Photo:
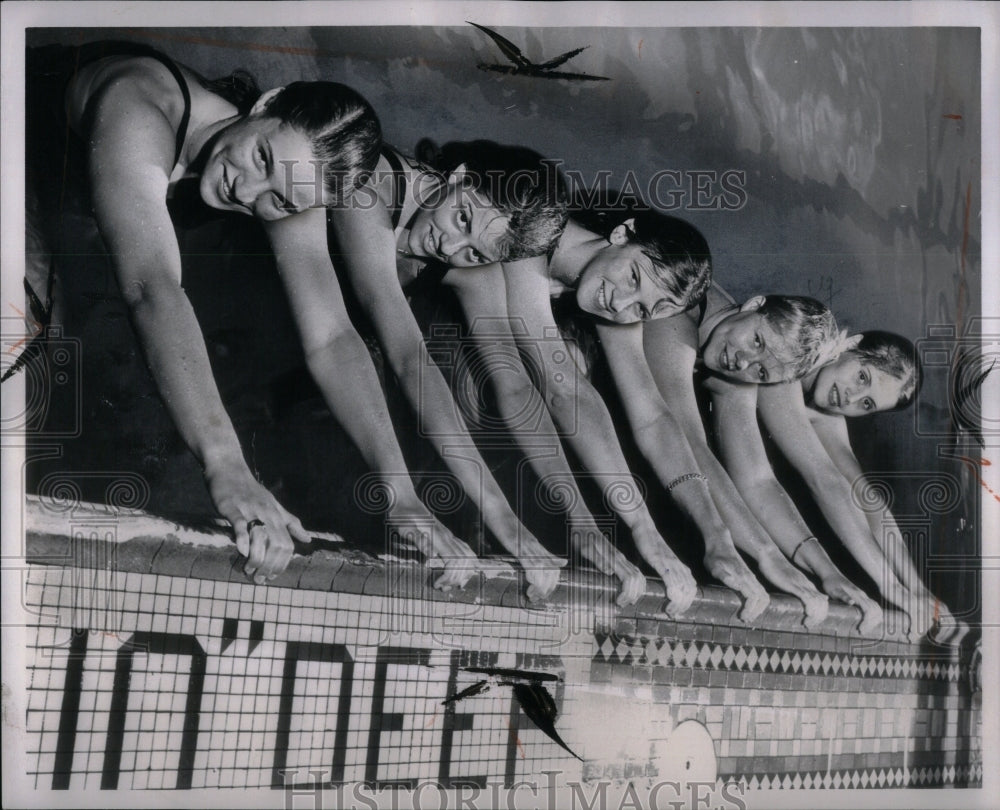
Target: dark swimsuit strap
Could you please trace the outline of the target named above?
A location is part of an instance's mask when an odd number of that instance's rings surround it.
[[[399,156],[391,147],[383,146],[381,154],[389,164],[392,170],[393,185],[389,208],[391,223],[394,232],[399,225],[406,197],[407,185],[407,175]],[[404,287],[404,293],[409,296],[431,290],[439,284],[451,268],[446,264],[431,261],[423,266],[416,277]],[[332,212],[327,209],[327,222],[328,244],[331,250],[335,250],[336,240],[332,227]]]
[[[405,201],[406,189],[406,174],[397,153],[389,147],[383,147],[382,154],[392,167],[394,180],[391,215],[393,231],[398,227]],[[451,268],[442,262],[429,261],[421,269],[416,277],[404,287],[404,291],[407,296],[424,293],[437,287]]]
[[[393,187],[390,214],[393,231],[398,227],[405,201],[407,177],[397,153],[391,147],[383,146],[381,153],[390,165],[392,171]]]
[[[707,295],[704,295],[698,305],[698,317],[697,322],[699,326],[703,322],[707,308]]]
[[[78,49],[76,71],[100,59],[115,56],[149,57],[157,60],[167,69],[178,83],[184,102],[184,109],[175,140],[175,151],[173,163],[175,167],[180,158],[190,121],[192,101],[186,79],[175,62],[169,57],[153,48],[144,44],[118,41],[85,43]]]

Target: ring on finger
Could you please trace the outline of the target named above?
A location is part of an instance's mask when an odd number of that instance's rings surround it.
[[[246,530],[249,534],[254,528],[261,527],[265,527],[265,523],[261,520],[257,518],[253,518],[248,521],[246,526]]]

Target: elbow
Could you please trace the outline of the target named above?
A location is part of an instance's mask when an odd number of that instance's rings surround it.
[[[550,385],[545,395],[545,404],[551,414],[565,414],[571,411],[578,399],[573,392],[561,386],[556,386]]]
[[[178,281],[171,278],[161,279],[133,278],[121,283],[121,292],[123,298],[133,315],[140,315],[144,311],[179,300],[186,300],[186,294]]]
[[[638,443],[644,446],[647,442],[658,448],[677,440],[683,432],[679,423],[667,409],[652,409],[645,412],[644,417],[636,414],[631,415],[632,432]]]
[[[537,399],[538,393],[531,381],[525,376],[519,375],[514,379],[509,379],[509,375],[503,374],[493,375],[494,386],[496,395],[497,408],[501,416],[510,427],[511,420],[523,421],[524,414],[534,412],[533,401],[537,406]]]
[[[345,328],[328,336],[326,340],[310,345],[303,346],[307,369],[314,375],[326,373],[330,362],[335,360],[342,362],[367,357],[367,347],[357,332],[350,328]]]
[[[823,469],[815,471],[804,477],[809,488],[817,499],[832,496],[841,501],[850,497],[851,488],[847,479],[834,470]]]
[[[774,476],[748,475],[742,475],[738,473],[730,477],[743,500],[748,503],[771,504],[782,492]]]

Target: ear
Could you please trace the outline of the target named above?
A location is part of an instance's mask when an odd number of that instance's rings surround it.
[[[467,170],[467,165],[463,162],[455,167],[449,174],[447,180],[448,184],[453,185],[458,184],[464,181],[468,173]]]
[[[753,297],[745,302],[740,308],[740,312],[749,311],[753,311],[759,309],[764,304],[765,296],[761,295]]]
[[[617,226],[613,229],[609,237],[609,242],[614,245],[619,246],[625,245],[630,240],[634,233],[634,218],[630,218]]]
[[[861,341],[863,339],[863,335],[859,334],[846,338],[842,343],[841,353],[853,350]]]
[[[278,87],[267,91],[261,95],[255,103],[250,113],[252,115],[257,115],[263,113],[268,103],[279,93],[285,88],[283,87]]]

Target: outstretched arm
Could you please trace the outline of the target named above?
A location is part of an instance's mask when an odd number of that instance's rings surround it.
[[[540,372],[539,384],[544,401],[556,425],[601,489],[607,502],[629,528],[640,552],[663,579],[675,611],[685,611],[695,596],[695,583],[689,571],[669,548],[655,527],[640,490],[628,467],[618,441],[612,420],[600,395],[579,371],[558,331],[551,308],[545,258],[538,258],[503,265],[509,313],[515,328],[515,339]]]
[[[879,487],[867,487],[866,501],[870,499],[872,508],[862,510],[874,538],[881,545],[891,564],[894,572],[904,585],[915,592],[926,592],[923,581],[911,560],[901,533],[889,509],[889,504]],[[852,490],[857,486],[866,486],[865,476],[851,446],[845,417],[819,413],[810,409],[808,415],[811,426],[830,460]]]
[[[825,593],[860,608],[863,616],[861,626],[863,633],[873,630],[882,620],[882,610],[835,567],[798,512],[792,500],[777,480],[767,456],[757,419],[757,390],[753,387],[732,385],[724,382],[712,388],[712,414],[721,458],[744,500],[785,555],[805,570],[811,571],[820,579]],[[774,388],[783,389],[785,384]]]
[[[182,438],[203,466],[209,491],[216,508],[232,524],[239,551],[248,557],[245,569],[259,583],[283,571],[293,553],[292,537],[307,544],[309,538],[300,525],[255,478],[246,463],[233,425],[225,410],[210,367],[207,350],[193,309],[181,285],[181,266],[179,250],[165,202],[175,136],[162,114],[139,89],[120,82],[92,102],[89,133],[89,168],[95,212],[136,331],[157,388]]]
[[[816,595],[803,588],[798,572],[794,571],[742,498],[733,482],[709,446],[694,388],[694,371],[697,358],[698,330],[694,321],[686,314],[669,318],[655,319],[643,325],[643,347],[646,360],[657,390],[686,438],[695,457],[699,470],[707,477],[712,497],[738,548],[754,557],[761,566],[762,573],[783,590],[806,596],[807,616],[817,615],[824,609]],[[732,553],[728,548],[709,545],[706,537],[706,563],[710,571],[721,563],[731,565]]]
[[[922,620],[909,592],[899,581],[879,545],[875,540],[862,512],[852,501],[850,485],[834,464],[811,425],[800,385],[787,385],[776,391],[774,386],[760,386],[758,404],[762,421],[778,446],[802,477],[831,527],[866,572],[875,582],[886,599],[910,613],[913,635],[923,635],[928,628]]]
[[[644,345],[644,332],[653,322],[629,327],[602,327],[600,333],[619,392],[628,413],[637,442],[666,486],[686,473],[697,472],[707,477],[697,481],[698,488],[683,483],[670,492],[680,505],[702,528],[706,546],[706,565],[727,584],[740,590],[759,586],[735,551],[734,545],[748,551],[759,563],[762,573],[778,587],[798,597],[804,604],[808,624],[818,623],[826,617],[827,602],[804,576],[789,565],[766,536],[733,535],[730,528],[723,520],[709,487],[709,480],[692,448],[692,443],[667,405],[656,385]],[[662,337],[668,333],[662,330],[657,362],[662,367],[668,365],[677,348]],[[693,380],[690,370],[677,385],[685,385],[693,399]],[[683,363],[682,359],[674,368],[678,377]],[[705,456],[715,457],[705,447]]]
[[[464,584],[473,571],[475,554],[432,516],[419,500],[394,431],[380,384],[368,350],[349,318],[327,246],[325,209],[312,209],[265,225],[298,329],[308,367],[330,409],[390,493],[387,521],[394,530],[414,541],[431,562],[447,569],[434,585],[443,589]]]
[[[547,490],[553,504],[566,504],[571,546],[607,574],[617,576],[622,583],[618,603],[624,605],[634,603],[645,591],[645,578],[640,571],[609,543],[597,526],[586,506],[564,453],[559,436],[518,351],[507,310],[506,289],[501,265],[495,264],[479,268],[452,270],[444,282],[454,290],[469,324],[469,333],[477,348],[480,370],[486,372],[495,393],[498,413]]]
[[[944,604],[929,592],[913,560],[900,528],[894,518],[880,488],[868,485],[866,477],[852,449],[845,417],[808,410],[810,422],[830,458],[852,489],[859,484],[866,487],[865,500],[867,507],[863,511],[875,540],[881,545],[893,571],[905,587],[925,602],[932,614],[936,614],[942,630],[935,636],[941,639],[953,629],[957,631],[961,629]]]
[[[387,358],[413,408],[418,412],[429,438],[483,515],[486,524],[505,548],[522,562],[530,585],[529,596],[539,599],[551,592],[558,582],[558,570],[564,562],[550,554],[520,523],[478,451],[459,416],[446,381],[430,358],[422,335],[398,282],[395,263],[395,242],[387,211],[383,205],[368,208],[345,206],[333,212],[332,219],[347,271],[358,298],[374,326]]]

